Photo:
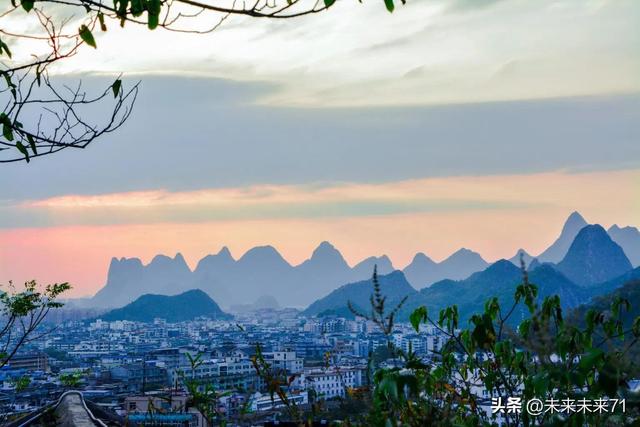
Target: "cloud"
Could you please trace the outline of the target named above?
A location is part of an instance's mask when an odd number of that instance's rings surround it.
[[[474,10],[483,9],[494,5],[505,0],[452,0],[449,6],[449,10],[454,12],[470,10]]]
[[[346,218],[361,218],[450,213],[508,212],[532,210],[557,206],[585,206],[585,202],[576,198],[575,194],[601,201],[605,199],[613,206],[619,206],[632,196],[631,185],[640,175],[635,171],[586,173],[582,174],[552,173],[525,175],[475,176],[421,179],[375,184],[350,183],[308,186],[302,185],[267,185],[187,191],[173,191],[161,190],[88,195],[71,195],[17,202],[6,202],[0,205],[0,228],[82,226],[174,223],[178,224],[241,221],[259,221],[324,220]],[[610,188],[616,188],[617,196],[609,196]],[[554,186],[554,192],[549,194],[547,188]]]
[[[640,90],[640,59],[636,53],[640,47],[640,35],[636,25],[640,4],[634,0],[605,1],[599,0],[534,0],[512,1],[486,0],[437,0],[433,1],[410,1],[389,15],[378,2],[363,4],[350,1],[338,2],[329,12],[295,20],[259,20],[238,17],[230,18],[219,30],[207,35],[180,34],[158,31],[150,32],[142,26],[129,26],[122,30],[112,23],[108,32],[97,34],[99,50],[86,49],[56,70],[60,73],[82,72],[151,73],[161,70],[176,76],[194,72],[211,77],[273,83],[276,91],[260,99],[264,104],[293,106],[414,105],[541,98],[636,92]],[[509,61],[519,61],[522,69],[504,79],[494,71]],[[428,71],[403,80],[402,76],[421,67]],[[203,18],[196,21],[203,26],[210,22]]]
[[[94,195],[72,195],[0,205],[2,216],[0,228],[165,223],[193,223],[214,221],[316,219],[381,216],[434,212],[515,209],[529,207],[529,203],[523,200],[500,200],[469,193],[450,195],[435,188],[439,185],[446,185],[446,181],[403,182],[377,185],[349,184],[318,186],[262,186],[177,192],[162,190]]]
[[[106,136],[85,150],[67,151],[26,164],[5,165],[0,170],[0,180],[11,184],[0,187],[0,200],[40,199],[73,194],[86,195],[158,190],[179,191],[218,188],[240,188],[264,185],[311,185],[341,182],[380,183],[432,177],[528,174],[561,170],[574,171],[618,170],[638,167],[640,129],[635,125],[640,119],[640,96],[591,97],[519,102],[483,103],[441,106],[333,108],[288,108],[254,104],[253,99],[274,89],[267,84],[244,83],[199,77],[149,76],[143,80],[141,93],[130,120],[117,133]],[[111,83],[112,78],[87,77],[84,82],[87,89],[102,88]]]

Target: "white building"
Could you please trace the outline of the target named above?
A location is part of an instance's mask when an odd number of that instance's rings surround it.
[[[304,378],[307,390],[313,390],[317,396],[326,399],[337,397],[344,397],[348,389],[362,386],[363,370],[357,367],[339,367],[335,368],[311,369],[305,371]]]
[[[265,360],[271,367],[274,371],[284,371],[289,374],[299,374],[303,372],[303,367],[304,361],[302,358],[298,358],[295,351],[277,351],[273,352],[262,353]]]
[[[250,407],[253,412],[269,411],[271,410],[285,407],[286,405],[277,394],[274,394],[273,398],[268,394],[255,393],[251,396]],[[308,394],[305,390],[297,393],[287,393],[286,396],[289,404],[303,405],[308,403]]]

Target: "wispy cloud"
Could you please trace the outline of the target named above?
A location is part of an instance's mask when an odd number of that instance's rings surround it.
[[[433,212],[493,210],[523,208],[530,205],[527,201],[492,199],[491,195],[468,192],[464,194],[449,193],[443,189],[456,184],[447,180],[421,180],[377,185],[351,184],[320,186],[279,186],[269,185],[249,187],[178,192],[162,190],[94,195],[72,195],[14,203],[5,203],[0,209],[3,213],[0,228],[43,226],[178,223],[243,220],[300,219],[311,219],[382,216]]]
[[[640,44],[637,22],[640,15],[640,4],[634,0],[534,0],[512,1],[486,0],[437,0],[433,1],[410,1],[390,15],[376,2],[361,4],[355,1],[339,1],[330,12],[298,20],[276,22],[236,18],[229,19],[220,30],[205,36],[150,31],[134,26],[122,30],[113,25],[107,33],[97,35],[99,50],[86,49],[57,71],[63,73],[76,72],[149,73],[164,70],[175,75],[192,72],[220,78],[248,81],[267,81],[275,84],[279,90],[257,101],[270,105],[339,106],[370,105],[399,105],[523,99],[632,92],[640,90],[640,59],[637,54]],[[505,75],[494,72],[513,60],[520,64],[518,72]],[[419,68],[427,71],[406,80],[402,77]]]
[[[314,186],[318,183],[379,183],[448,176],[531,174],[561,170],[582,172],[638,168],[640,129],[636,124],[640,118],[640,96],[566,98],[553,100],[471,104],[431,107],[391,107],[297,109],[247,105],[254,94],[267,89],[258,84],[245,85],[210,79],[155,76],[144,78],[141,94],[131,119],[122,130],[81,151],[69,151],[46,160],[31,162],[28,167],[18,164],[0,167],[0,180],[19,184],[1,186],[0,200],[44,199],[64,195],[82,194],[87,195],[164,190],[174,192],[218,188],[250,188],[269,184]],[[112,81],[87,78],[85,86],[95,88]]]
[[[410,180],[378,184],[278,185],[269,185],[189,191],[171,191],[161,190],[90,195],[71,195],[19,202],[5,202],[0,208],[3,213],[0,228],[167,223],[193,223],[262,220],[321,220],[335,218],[358,218],[452,212],[456,213],[490,211],[495,212],[547,208],[558,206],[585,206],[584,194],[592,194],[590,200],[600,200],[607,196],[608,203],[619,206],[628,204],[627,200],[632,197],[632,182],[639,176],[637,171],[577,174],[551,173],[529,175],[452,177]],[[616,188],[616,197],[610,196],[610,188]],[[554,192],[547,191],[553,185]]]

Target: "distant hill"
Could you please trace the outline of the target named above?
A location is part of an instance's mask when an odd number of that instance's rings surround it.
[[[559,295],[564,308],[569,309],[586,303],[593,298],[611,291],[634,279],[640,279],[640,268],[632,270],[631,265],[621,249],[600,225],[587,225],[580,230],[571,244],[562,262],[557,265],[547,262],[543,263],[533,260],[529,267],[529,281],[538,287],[539,302],[547,296]],[[448,306],[457,304],[461,320],[467,319],[473,314],[483,311],[485,302],[492,297],[497,296],[502,307],[510,307],[513,302],[513,296],[516,286],[522,282],[522,272],[510,261],[500,260],[481,272],[475,273],[466,279],[458,281],[444,280],[420,291],[417,297],[412,297],[400,315],[407,316],[416,306],[425,305],[434,313]],[[512,321],[516,323],[528,314],[523,307],[515,311]]]
[[[456,280],[463,279],[474,273],[485,269],[489,264],[477,253],[466,248],[462,248],[438,264],[422,253],[416,254],[412,261],[403,271],[408,281],[417,289],[432,285],[434,283],[444,279],[451,279]]]
[[[608,281],[629,271],[633,268],[621,247],[613,241],[602,227],[596,224],[583,227],[576,237],[562,261],[557,266],[558,270],[575,283],[586,286],[590,286]]]
[[[207,317],[213,319],[230,319],[231,316],[223,312],[215,301],[214,301],[204,292],[200,290],[191,290],[178,295],[171,296],[148,294],[141,296],[133,302],[121,308],[110,311],[99,317],[107,321],[126,320],[144,322],[150,322],[157,318],[162,318],[170,322],[178,322],[191,320],[198,317]]]
[[[442,309],[454,304],[458,306],[460,319],[464,323],[471,315],[484,311],[484,304],[490,298],[497,296],[502,307],[510,308],[513,303],[513,296],[517,285],[522,284],[522,271],[511,262],[506,260],[500,260],[481,272],[476,273],[464,280],[458,281],[446,280],[436,283],[430,287],[422,289],[417,297],[410,300],[401,315],[406,318],[414,308],[424,304],[435,316]],[[529,273],[530,282],[538,287],[540,300],[547,296],[558,294],[564,306],[569,307],[575,306],[588,300],[590,296],[589,291],[572,282],[559,272],[550,264],[543,264]],[[511,320],[516,322],[524,318],[527,314],[524,307],[516,310]]]
[[[330,243],[325,241],[319,244],[308,259],[292,269],[290,273],[293,284],[289,292],[289,297],[283,300],[276,295],[276,297],[281,304],[291,305],[292,298],[295,298],[294,305],[302,306],[334,289],[338,286],[355,277],[354,273],[340,252]],[[358,277],[363,279],[371,275],[373,267],[369,272]],[[262,292],[271,292],[268,288]]]
[[[587,303],[593,298],[614,290],[630,280],[640,279],[640,268],[634,270],[622,250],[600,225],[588,225],[579,230],[561,262],[557,265],[532,259],[528,273],[530,282],[537,286],[539,303],[547,296],[559,295],[564,308],[569,309]],[[461,321],[465,322],[471,315],[483,311],[485,302],[492,297],[496,296],[504,309],[512,307],[515,289],[522,281],[522,272],[513,260],[500,260],[462,280],[444,279],[416,292],[398,271],[381,278],[383,293],[388,295],[388,307],[392,308],[403,296],[410,296],[399,314],[398,320],[406,320],[413,309],[424,304],[435,315],[442,309],[453,304],[457,304]],[[372,286],[370,280],[342,286],[309,306],[304,315],[340,315],[346,313],[347,301],[351,301],[361,310],[368,310]],[[510,321],[515,324],[529,315],[525,307],[521,306],[514,313]],[[434,262],[421,253],[415,257],[420,261],[412,263],[414,267],[420,263],[433,268]],[[579,218],[574,215],[573,223],[580,224]],[[408,274],[413,272],[407,267]]]
[[[229,249],[225,246],[216,254],[210,254],[201,259],[198,263],[190,279],[192,288],[205,290],[210,296],[220,303],[226,304],[233,299],[233,293],[229,288],[228,284],[230,279],[234,281],[235,277],[228,277],[231,271],[235,269],[236,260],[233,257]]]
[[[263,295],[271,295],[283,306],[304,306],[321,297],[342,284],[371,277],[374,265],[378,264],[379,271],[384,273],[393,271],[392,263],[386,255],[368,258],[352,267],[348,265],[339,251],[328,242],[322,242],[313,252],[310,258],[298,265],[290,265],[273,246],[261,246],[252,248],[238,259],[234,258],[228,248],[224,247],[217,254],[209,255],[200,260],[192,273],[179,253],[173,258],[158,254],[147,266],[138,259],[114,258],[110,265],[106,285],[85,305],[99,307],[120,307],[131,302],[141,295],[150,293],[168,295],[175,295],[190,289],[201,289],[225,306],[247,304],[247,298]]]
[[[640,280],[635,279],[627,282],[623,285],[612,292],[596,297],[591,301],[576,308],[572,313],[572,317],[581,321],[584,319],[586,314],[589,309],[595,309],[598,311],[607,311],[616,297],[620,297],[630,302],[630,311],[622,311],[622,319],[627,329],[631,326],[636,317],[640,316]]]
[[[593,293],[593,295],[601,295],[613,292],[617,289],[622,287],[625,284],[632,281],[640,281],[640,266],[615,278],[605,282],[591,288],[598,291]]]
[[[625,226],[627,227],[619,227],[618,225],[614,225],[607,230],[613,241],[622,247],[626,255],[634,267],[640,266],[640,231],[635,227]]]
[[[385,255],[377,257],[373,256],[365,259],[353,267],[353,272],[357,278],[365,278],[371,276],[374,268],[376,265],[377,267],[378,274],[384,275],[393,272],[395,269],[390,259]]]
[[[370,279],[344,285],[333,291],[326,296],[312,303],[302,314],[308,316],[344,313],[348,308],[349,300],[357,308],[367,311],[370,306],[369,299],[373,292],[373,288],[372,279]],[[415,289],[410,285],[401,271],[395,271],[389,274],[378,276],[382,292],[387,298],[388,306],[392,306],[406,296],[410,296],[417,293]]]
[[[190,289],[187,285],[191,276],[191,272],[182,255],[178,253],[174,258],[162,255],[156,255],[148,265],[143,265],[140,259],[136,258],[113,258],[109,267],[107,281],[104,287],[98,291],[91,301],[91,306],[102,307],[120,307],[131,302],[139,296],[148,293],[169,295],[179,293]]]
[[[530,268],[532,263],[536,260],[536,259],[525,250],[523,249],[519,249],[513,257],[508,260],[518,267],[519,267],[521,262],[521,258],[524,261],[526,268]]]
[[[230,306],[229,310],[233,313],[245,313],[259,310],[268,309],[278,310],[280,307],[277,301],[273,296],[268,295],[264,295],[257,298],[256,301],[250,304],[239,304]]]
[[[138,259],[114,258],[110,265],[106,284],[85,306],[92,307],[120,307],[131,302],[143,294],[175,295],[190,289],[201,289],[225,307],[246,305],[258,295],[269,295],[275,298],[281,306],[292,307],[306,306],[344,284],[369,279],[376,264],[380,275],[388,274],[395,270],[391,260],[385,255],[367,258],[351,267],[337,249],[328,242],[321,242],[307,260],[297,265],[290,265],[273,246],[261,246],[252,248],[238,259],[234,258],[228,248],[224,247],[216,254],[207,255],[199,261],[194,271],[190,271],[182,255],[178,254],[173,258],[158,254],[147,266]],[[440,264],[434,262],[435,270],[426,272],[418,256],[414,264],[407,268],[419,287],[444,278],[464,278],[474,272],[486,268],[487,264],[477,253],[462,248]]]
[[[535,259],[531,261],[529,268],[529,281],[538,287],[540,301],[546,296],[559,295],[564,308],[572,308],[588,302],[593,298],[614,290],[630,280],[640,279],[640,268],[634,270],[620,247],[614,242],[600,225],[587,225],[579,230],[561,262],[557,266],[549,262],[542,263]],[[502,260],[498,261],[483,271],[473,274],[463,281],[444,280],[422,290],[408,302],[401,314],[406,317],[416,306],[425,305],[434,313],[453,304],[457,305],[461,319],[468,319],[472,314],[484,311],[484,304],[489,298],[497,296],[502,307],[510,307],[513,302],[513,294],[517,285],[523,281],[520,269],[512,261]],[[573,229],[583,223],[577,215],[573,215],[567,230]],[[528,315],[523,308],[517,310],[512,320],[516,322]]]
[[[566,220],[559,237],[546,250],[536,257],[541,263],[547,262],[559,263],[565,256],[575,238],[581,229],[588,225],[588,224],[578,212],[573,212]]]
[[[559,263],[567,253],[571,244],[580,230],[589,224],[585,220],[578,212],[573,212],[566,220],[560,235],[554,243],[536,258],[541,262],[548,262]],[[637,227],[627,226],[621,227],[615,224],[606,231],[612,240],[620,246],[631,263],[635,267],[640,266],[640,231]]]
[[[159,254],[146,266],[137,258],[112,258],[105,285],[93,298],[77,303],[90,308],[109,308],[122,307],[144,294],[176,295],[191,289],[201,289],[224,307],[249,305],[259,295],[271,295],[282,307],[304,307],[324,297],[342,285],[369,279],[376,264],[380,275],[388,274],[396,269],[387,255],[370,257],[350,267],[340,252],[328,242],[321,242],[308,259],[297,265],[293,265],[286,261],[273,246],[253,247],[237,260],[225,246],[216,254],[208,255],[201,259],[194,271],[190,270],[181,254],[172,258]],[[560,237],[536,259],[521,249],[510,261],[519,266],[519,253],[523,255],[530,271],[548,262],[560,263],[558,269],[574,283],[593,285],[612,280],[630,270],[620,253],[633,254],[639,232],[631,227],[610,227],[608,240],[603,232],[598,231],[599,240],[588,244],[575,247],[569,255],[569,250],[581,230],[588,225],[579,213],[573,212],[565,222]],[[477,253],[463,247],[441,262],[435,262],[423,253],[417,253],[410,264],[403,269],[406,281],[417,290],[445,280],[460,281],[486,269],[490,265]],[[616,240],[623,244],[622,251],[616,249]]]
[[[403,272],[408,281],[413,284],[414,287],[418,289],[443,279],[438,271],[439,264],[434,261],[422,252],[416,254],[410,264],[403,269]]]

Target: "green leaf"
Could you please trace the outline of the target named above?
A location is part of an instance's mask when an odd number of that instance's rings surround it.
[[[0,54],[4,53],[2,52],[4,51],[10,59],[12,56],[12,54],[7,44],[5,43],[0,39]]]
[[[150,13],[149,12],[148,21],[148,28],[152,30],[156,28],[158,28],[157,27],[159,23],[159,16],[157,15],[153,15]]]
[[[19,141],[17,141],[16,144],[17,149],[25,156],[27,163],[31,160],[30,159],[28,151],[24,145]]]
[[[330,7],[334,4],[336,0],[324,0],[325,7],[328,8]]]
[[[149,0],[147,7],[148,13],[148,28],[152,30],[156,28],[159,24],[159,19],[161,8],[160,0]]]
[[[8,87],[15,87],[15,84],[12,82],[11,77],[8,73],[4,71],[0,71],[2,74]],[[3,113],[2,115],[4,116],[5,114]]]
[[[634,321],[632,325],[632,332],[635,337],[640,337],[640,317],[637,317]]]
[[[388,396],[390,399],[395,400],[398,398],[398,388],[396,380],[392,375],[386,374],[378,386],[380,392]]]
[[[8,140],[9,141],[13,141],[14,138],[13,133],[11,126],[3,123],[3,128],[2,130],[4,138]]]
[[[428,315],[427,309],[425,306],[421,306],[412,312],[409,319],[411,324],[416,331],[419,332],[420,323],[427,321]]]
[[[37,156],[37,149],[36,144],[32,136],[27,134],[27,139],[32,150],[35,156],[36,154]]]
[[[384,0],[385,4],[386,7],[389,12],[393,12],[395,7],[394,5],[394,1],[392,0]]]
[[[584,371],[588,371],[595,367],[598,363],[604,357],[604,353],[601,349],[597,348],[593,348],[590,352],[583,356],[582,357],[579,362],[578,365],[579,368]]]
[[[137,17],[141,15],[145,9],[145,3],[147,3],[142,1],[144,0],[131,0],[131,6],[130,11],[131,9],[131,14],[135,17]]]
[[[92,33],[86,25],[82,25],[79,29],[79,34],[82,40],[90,46],[97,48],[96,42],[94,37]]]
[[[11,122],[8,116],[4,113],[0,114],[0,123],[2,123],[2,129],[3,137],[7,140],[12,142],[14,138],[12,126]]]
[[[499,302],[497,297],[493,297],[485,303],[485,313],[491,317],[492,319],[496,318],[500,310]]]
[[[521,336],[526,339],[528,335],[530,328],[531,323],[531,319],[526,319],[522,321],[518,327],[518,331]]]
[[[115,99],[121,91],[121,87],[122,83],[120,79],[118,79],[113,83],[112,87],[112,89],[114,96]]]
[[[34,0],[22,0],[21,4],[23,8],[26,12],[28,12],[33,9],[34,5]]]

